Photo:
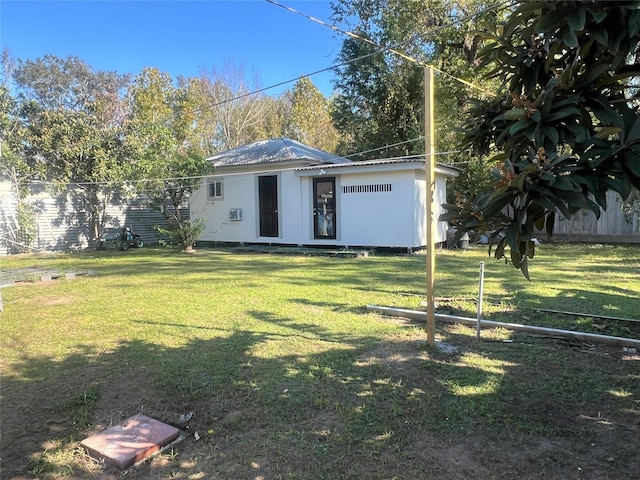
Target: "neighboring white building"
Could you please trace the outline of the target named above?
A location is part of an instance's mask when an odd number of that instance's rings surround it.
[[[24,199],[32,207],[35,226],[33,237],[26,241],[19,227],[17,199],[11,183],[0,178],[0,256],[27,251],[74,251],[94,246],[87,213],[88,209],[77,189],[72,188],[53,194],[45,183],[30,185],[28,193]],[[167,226],[167,221],[159,211],[149,206],[145,198],[138,197],[115,198],[106,206],[107,228],[115,230],[123,226],[130,226],[136,234],[140,234],[144,242],[148,245],[169,239],[153,230],[153,225]],[[188,209],[184,209],[183,215],[188,216]]]
[[[355,162],[320,151],[286,138],[280,138],[235,148],[209,158],[215,168],[215,173],[207,177],[190,201],[191,219],[205,219],[207,230],[199,237],[199,242],[260,243],[319,246],[386,247],[413,249],[426,246],[426,200],[425,161],[417,159],[389,159]],[[438,206],[436,218],[442,213],[441,204],[445,202],[446,191],[445,186],[446,178],[458,175],[455,169],[439,165],[436,169],[435,201]],[[435,242],[445,242],[447,225],[439,221]]]

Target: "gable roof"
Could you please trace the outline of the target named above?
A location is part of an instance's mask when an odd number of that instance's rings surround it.
[[[263,164],[269,164],[293,161],[303,161],[312,165],[316,164],[331,164],[352,163],[351,161],[303,144],[297,141],[287,138],[274,139],[261,141],[245,145],[228,150],[207,158],[215,167],[224,167]]]

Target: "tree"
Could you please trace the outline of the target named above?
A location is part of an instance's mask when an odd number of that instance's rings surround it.
[[[467,80],[477,78],[477,66],[473,64],[477,45],[467,33],[478,20],[472,15],[481,13],[487,2],[480,0],[460,0],[452,1],[374,0],[366,2],[340,0],[333,3],[333,21],[346,25],[358,38],[349,37],[343,42],[337,73],[334,121],[343,139],[339,146],[339,154],[363,153],[352,158],[365,159],[381,156],[406,156],[424,153],[424,142],[420,140],[424,132],[424,114],[423,67],[428,64],[452,75],[439,75],[436,85],[436,149],[441,152],[458,150],[459,139],[457,129],[461,124],[470,88],[452,77],[461,77]],[[457,157],[450,155],[446,160],[453,161]],[[377,148],[389,146],[383,150]]]
[[[19,114],[19,105],[16,99],[10,92],[9,80],[11,76],[12,62],[9,53],[6,49],[2,54],[2,64],[3,70],[2,81],[0,85],[0,175],[2,179],[10,182],[13,195],[15,199],[16,212],[9,211],[4,223],[8,231],[3,240],[10,243],[11,249],[20,252],[28,252],[36,235],[36,219],[33,205],[26,200],[29,183],[40,179],[43,171],[41,162],[23,155],[22,146],[25,130]]]
[[[634,187],[640,187],[640,91],[637,84],[640,73],[640,1],[614,1],[606,2],[545,0],[518,4],[506,21],[487,22],[480,33],[483,44],[478,56],[481,64],[490,67],[489,77],[498,79],[501,86],[495,98],[474,102],[467,121],[466,141],[478,156],[491,156],[486,163],[496,165],[494,189],[447,206],[448,213],[442,218],[456,223],[459,235],[471,230],[492,231],[490,251],[494,245],[496,258],[507,258],[505,252],[508,246],[511,263],[528,278],[528,259],[534,257],[535,247],[533,239],[542,229],[552,236],[557,212],[567,217],[582,209],[588,209],[599,215],[606,207],[606,192],[613,189],[626,199]]]
[[[222,71],[203,72],[197,82],[197,87],[199,91],[198,100],[198,110],[202,116],[198,121],[205,124],[209,136],[208,155],[263,139],[265,122],[270,104],[263,95],[252,93],[260,89],[258,78],[249,83],[245,78],[244,69],[229,62]]]
[[[61,189],[73,184],[81,191],[79,209],[87,212],[94,241],[98,239],[107,220],[105,212],[106,206],[113,198],[115,186],[128,176],[130,166],[122,157],[122,106],[120,102],[120,92],[128,79],[113,72],[96,71],[76,57],[61,59],[51,55],[32,61],[19,61],[13,73],[20,107],[19,115],[24,126],[21,136],[23,160],[28,164],[42,166],[48,177]]]
[[[620,207],[627,222],[629,223],[633,222],[634,215],[640,215],[640,190],[634,188],[625,201],[622,201]],[[640,233],[640,223],[639,221],[637,227]]]
[[[157,227],[158,230],[178,240],[183,247],[190,249],[205,225],[193,223],[182,215],[182,208],[195,188],[200,185],[203,176],[211,171],[211,167],[204,157],[202,149],[203,140],[198,135],[198,125],[194,99],[197,84],[194,80],[180,79],[176,87],[170,75],[153,68],[146,68],[136,78],[129,91],[131,110],[127,126],[127,143],[130,154],[137,163],[137,171],[140,176],[137,191],[148,196],[152,205],[160,209],[168,222],[168,228]]]
[[[423,75],[421,68],[413,64],[405,65],[402,71],[407,74],[406,78],[399,77],[378,47],[356,38],[347,38],[344,42],[339,58],[341,66],[337,68],[338,78],[335,83],[338,94],[334,101],[333,119],[337,129],[342,135],[338,147],[338,154],[344,155],[360,152],[367,152],[384,145],[403,144],[396,147],[392,147],[384,153],[389,156],[407,155],[413,152],[413,145],[406,143],[421,136],[418,109],[424,98],[420,84]],[[375,157],[380,153],[365,153],[352,157],[357,160]],[[361,38],[369,38],[365,31],[356,31]]]
[[[330,103],[308,77],[303,77],[296,82],[290,95],[291,107],[291,112],[287,126],[287,136],[303,143],[319,149],[331,152],[335,151],[338,140],[338,135],[332,123],[330,108]]]

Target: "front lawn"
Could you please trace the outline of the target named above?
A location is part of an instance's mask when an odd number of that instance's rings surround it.
[[[451,356],[428,347],[423,326],[366,312],[366,304],[420,309],[425,281],[425,256],[380,254],[364,258],[261,254],[203,249],[190,256],[171,249],[146,248],[124,252],[88,252],[66,255],[3,257],[1,275],[29,268],[90,272],[73,280],[29,281],[2,289],[5,310],[0,315],[1,374],[2,478],[99,477],[106,470],[87,457],[77,445],[85,437],[140,412],[174,425],[182,413],[194,412],[183,443],[128,473],[127,478],[285,479],[550,478],[637,478],[640,474],[640,355],[620,348],[585,344],[491,329],[483,332],[483,341],[475,341],[475,329],[458,325],[437,324],[437,339],[455,345],[460,352]],[[640,319],[640,246],[542,246],[530,269],[531,283],[514,269],[487,257],[486,248],[438,252],[436,288],[440,311],[475,317],[479,261],[485,261],[486,318],[640,338],[640,322],[601,319],[596,316]],[[553,314],[539,309],[579,312],[578,317]]]

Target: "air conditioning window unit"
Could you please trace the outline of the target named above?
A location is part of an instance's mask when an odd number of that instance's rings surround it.
[[[242,208],[233,208],[229,210],[229,220],[234,221],[241,221],[242,219]]]

